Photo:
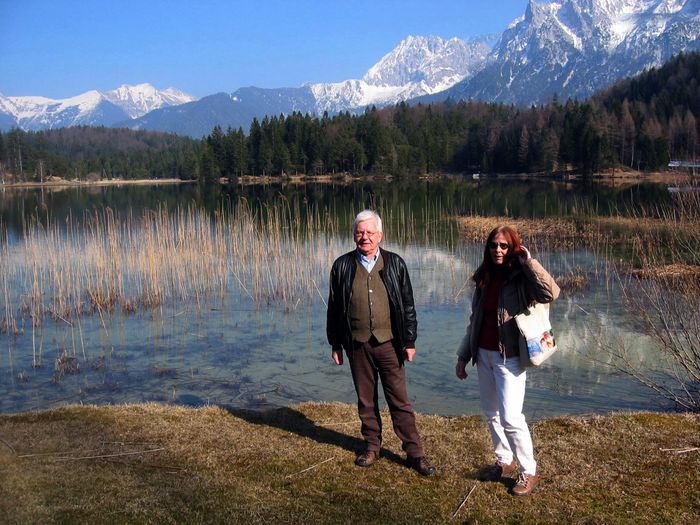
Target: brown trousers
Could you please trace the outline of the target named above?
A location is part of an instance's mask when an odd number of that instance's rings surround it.
[[[415,416],[407,392],[404,367],[400,365],[396,351],[391,341],[379,344],[373,337],[368,343],[355,343],[355,349],[347,353],[358,400],[358,412],[361,422],[361,433],[367,445],[367,450],[379,453],[382,439],[382,423],[378,403],[378,378],[381,379],[382,387],[392,420],[394,431],[402,442],[403,449],[409,457],[420,457],[424,456],[422,446],[415,422]]]

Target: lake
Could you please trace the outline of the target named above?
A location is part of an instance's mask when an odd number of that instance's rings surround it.
[[[461,238],[453,217],[458,213],[535,218],[564,216],[584,211],[598,214],[625,213],[628,207],[667,203],[671,198],[663,185],[643,184],[623,188],[581,183],[448,177],[429,181],[367,181],[350,184],[258,185],[224,187],[205,191],[194,185],[0,190],[0,271],[0,410],[4,413],[53,408],[66,404],[154,402],[259,408],[310,401],[356,402],[349,369],[333,365],[325,334],[325,304],[330,263],[353,246],[351,224],[355,213],[365,207],[376,207],[384,217],[385,247],[402,255],[407,262],[416,296],[419,331],[416,361],[408,365],[409,394],[419,412],[451,415],[480,413],[475,369],[468,368],[470,378],[461,382],[454,376],[455,353],[466,328],[473,288],[469,279],[481,259],[483,247]],[[580,291],[563,293],[550,311],[561,351],[539,369],[529,370],[525,410],[532,420],[564,414],[671,408],[637,381],[611,368],[605,346],[612,343],[634,348],[638,361],[653,369],[656,348],[638,329],[619,298],[616,280],[603,257],[581,246],[550,252],[533,243],[529,248],[555,277],[578,271],[588,276],[588,285]],[[149,266],[164,283],[176,283],[171,294],[166,286],[114,309],[91,296],[77,316],[60,309],[64,297],[86,285],[56,282],[61,279],[80,281],[84,273],[52,272],[52,268],[64,264],[119,273],[117,282],[128,292],[148,284],[126,255],[115,264],[122,251],[139,249],[146,237],[155,243],[152,257],[164,257]],[[93,257],[92,246],[104,230],[110,238],[112,255]],[[212,252],[187,253],[213,231]],[[157,248],[165,228],[181,243]],[[178,230],[185,223],[199,232],[192,239]],[[254,217],[263,217],[268,229],[259,230]],[[183,259],[169,269],[167,257]],[[68,263],[59,261],[54,251],[62,251]]]

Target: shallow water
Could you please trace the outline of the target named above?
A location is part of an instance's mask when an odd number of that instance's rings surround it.
[[[325,304],[328,269],[324,269],[316,276],[319,292],[296,304],[255,303],[232,282],[223,297],[199,302],[167,301],[162,307],[133,314],[91,315],[72,322],[48,321],[34,329],[25,318],[19,335],[0,334],[0,412],[13,412],[51,408],[70,403],[119,403],[153,401],[192,405],[213,404],[256,408],[309,401],[340,401],[352,403],[356,400],[348,366],[333,365],[325,334]],[[634,340],[640,360],[653,364],[654,347],[638,335],[617,297],[614,279],[605,273],[603,261],[584,249],[553,253],[535,251],[535,256],[557,277],[578,266],[589,276],[590,286],[581,292],[563,295],[552,307],[551,314],[561,351],[541,368],[529,370],[525,413],[535,419],[564,414],[669,408],[636,381],[609,368],[599,343],[612,337]],[[335,212],[351,218],[360,201],[381,199],[391,218],[386,226],[387,248],[399,252],[407,261],[416,296],[419,330],[417,359],[408,365],[409,394],[417,411],[447,415],[480,413],[475,368],[464,382],[454,376],[455,353],[465,329],[472,290],[468,280],[480,258],[481,247],[459,241],[442,219],[431,226],[431,232],[414,235],[400,231],[404,201],[394,187],[356,189],[335,204]],[[53,217],[81,214],[80,210],[117,202],[132,209],[153,207],[159,191],[169,203],[186,201],[192,189],[153,190],[149,198],[134,199],[135,189],[109,189],[91,194],[62,195],[59,202],[45,205]],[[4,209],[10,252],[21,247],[21,217],[6,211],[29,208],[39,197],[33,193],[16,195]],[[327,234],[327,253],[316,245],[310,246],[311,255],[328,261],[353,247],[350,235]],[[57,369],[56,360],[64,353],[74,357],[80,372]],[[306,188],[305,199],[323,201],[317,188]],[[466,197],[456,190],[460,202],[484,202],[485,195]],[[446,187],[438,187],[444,215],[448,215]],[[551,200],[549,206],[565,208],[568,204]],[[250,198],[268,189],[252,188]],[[32,368],[32,358],[40,360],[41,366]],[[488,190],[488,199],[497,199],[495,191]],[[16,264],[10,256],[2,264]],[[421,193],[423,204],[430,201]]]

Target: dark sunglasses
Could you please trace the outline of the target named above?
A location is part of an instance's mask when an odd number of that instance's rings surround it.
[[[499,247],[503,250],[506,250],[510,248],[510,245],[507,243],[501,243],[493,242],[493,241],[488,243],[488,247],[491,249],[495,249]]]

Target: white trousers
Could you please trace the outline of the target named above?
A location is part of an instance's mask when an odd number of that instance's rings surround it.
[[[522,473],[532,475],[536,474],[536,462],[534,458],[532,439],[523,412],[526,381],[526,372],[521,366],[519,357],[507,358],[505,362],[500,352],[479,348],[477,366],[481,406],[490,430],[497,460],[509,465],[515,457],[520,465]]]

